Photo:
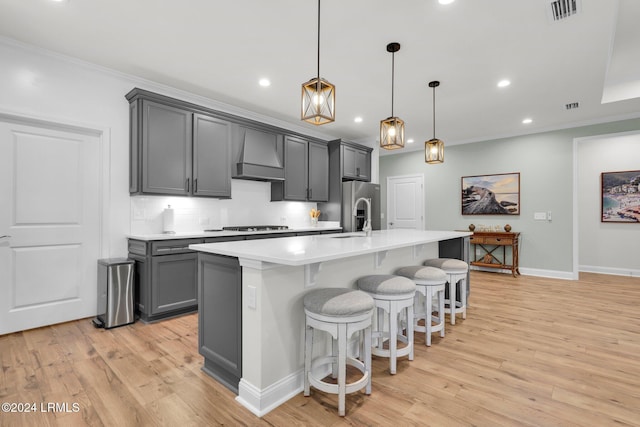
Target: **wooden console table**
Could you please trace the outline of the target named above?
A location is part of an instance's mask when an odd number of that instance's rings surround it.
[[[506,269],[511,270],[513,277],[520,275],[519,268],[518,246],[520,232],[474,232],[469,242],[474,245],[473,258],[471,265],[487,268]],[[511,262],[509,265],[506,258],[507,254],[506,250],[507,246],[511,246]],[[502,246],[502,259],[498,258],[499,252],[497,256],[495,252]],[[484,255],[478,257],[477,246],[483,251]]]

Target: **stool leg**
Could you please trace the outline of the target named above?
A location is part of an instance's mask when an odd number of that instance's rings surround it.
[[[467,311],[467,304],[466,300],[467,296],[466,282],[466,278],[460,281],[461,287],[461,300],[463,307],[463,311],[462,313],[463,319],[466,319]]]
[[[442,323],[442,328],[440,332],[440,336],[443,337],[445,336],[445,293],[444,289],[441,289],[441,290],[437,292],[439,301],[438,304],[439,308],[438,315],[438,323]]]
[[[363,359],[365,366],[365,370],[369,376],[365,390],[365,394],[370,395],[371,393],[372,376],[371,367],[371,335],[372,329],[369,325],[364,331],[364,342],[362,354]]]
[[[456,282],[454,282],[449,276],[449,285],[450,317],[450,321],[451,325],[455,325],[456,317],[455,308],[456,310]]]
[[[339,353],[338,341],[334,339],[332,339],[332,356],[336,357],[334,358],[335,362],[332,365],[332,378],[334,379],[338,377],[338,364],[337,357]]]
[[[343,323],[338,326],[338,353],[337,357],[338,367],[338,396],[339,404],[338,411],[340,416],[345,416],[345,407],[346,385],[346,363],[347,341],[346,324]]]
[[[396,374],[397,358],[397,349],[398,321],[398,317],[397,306],[395,301],[391,301],[389,305],[389,340],[390,362],[390,374]]]
[[[377,320],[378,324],[377,331],[380,333],[377,338],[377,344],[378,348],[382,350],[384,345],[384,338],[382,334],[384,330],[384,311],[382,308],[378,307],[377,312]]]
[[[305,331],[305,357],[304,380],[304,396],[310,396],[310,387],[309,376],[311,372],[312,340],[313,342],[313,330],[310,326],[306,326]]]
[[[409,342],[406,344],[410,346],[409,360],[412,361],[414,360],[414,326],[413,322],[407,321],[407,341]],[[407,307],[407,319],[413,319],[414,315],[414,307],[415,306],[411,305]]]
[[[425,301],[425,342],[427,346],[431,346],[432,322],[432,292],[430,288],[427,288],[426,296]]]

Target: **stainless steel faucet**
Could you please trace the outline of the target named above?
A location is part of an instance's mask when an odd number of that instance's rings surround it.
[[[361,197],[355,201],[353,211],[353,216],[357,216],[357,207],[360,201],[364,201],[366,205],[367,211],[367,217],[365,221],[363,226],[363,230],[368,238],[371,234],[372,230],[371,225],[371,200],[372,199],[368,198]]]

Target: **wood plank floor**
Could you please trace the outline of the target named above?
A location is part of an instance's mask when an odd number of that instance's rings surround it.
[[[149,325],[141,323],[109,330],[94,329],[88,319],[0,336],[0,403],[36,403],[37,413],[0,413],[0,426],[206,426],[210,425],[347,426],[640,426],[640,279],[583,273],[577,282],[522,276],[516,279],[506,274],[472,272],[472,291],[467,319],[446,327],[446,338],[440,339],[435,333],[431,348],[424,347],[424,337],[417,333],[415,361],[400,360],[396,376],[388,375],[388,360],[374,357],[373,392],[370,397],[358,392],[347,397],[347,417],[338,417],[336,397],[312,390],[312,397],[297,396],[260,419],[235,402],[233,394],[201,371],[202,359],[197,350],[197,315],[190,315]],[[49,403],[68,404],[66,410],[45,412],[40,405]]]

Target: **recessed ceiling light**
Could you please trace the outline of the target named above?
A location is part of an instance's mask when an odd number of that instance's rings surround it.
[[[438,0],[440,4],[445,5],[447,5],[452,3],[456,0]]]
[[[270,80],[266,78],[261,78],[259,81],[259,85],[263,87],[269,87],[271,84]]]
[[[358,116],[359,117],[355,117],[354,120],[355,123],[361,123],[363,120],[363,118]]]
[[[503,88],[501,87],[506,87],[510,85],[512,83],[509,80],[505,79],[503,79],[498,82],[497,86]]]
[[[410,143],[408,144],[414,143],[414,139],[409,139],[408,138],[407,143]]]
[[[528,124],[532,123],[532,119],[530,118],[526,118],[522,120],[523,125],[524,124]]]

